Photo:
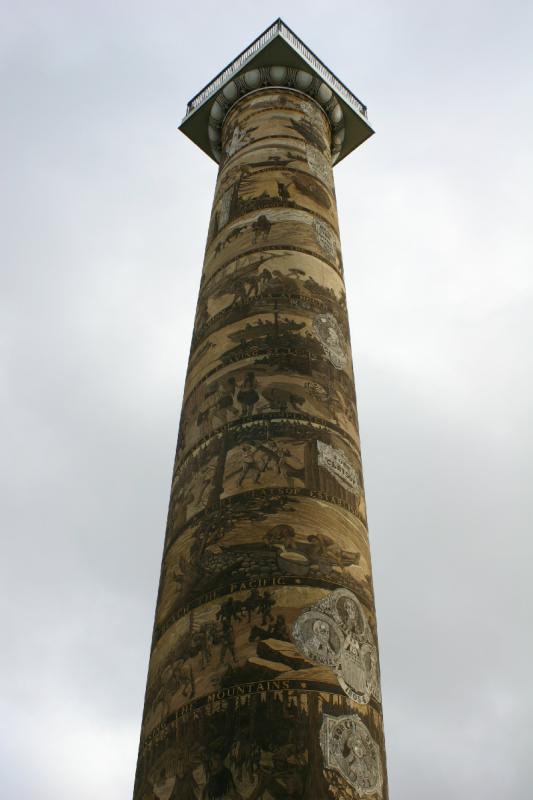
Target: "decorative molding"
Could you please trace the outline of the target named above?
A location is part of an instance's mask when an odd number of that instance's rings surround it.
[[[208,133],[213,155],[218,163],[222,157],[221,142],[222,128],[224,121],[232,107],[245,96],[262,88],[277,87],[295,89],[313,100],[320,106],[327,116],[331,129],[331,146],[332,162],[334,163],[339,156],[345,135],[344,116],[340,105],[332,89],[309,72],[277,65],[249,70],[234,80],[229,80],[218,94],[211,107],[209,119]],[[231,140],[227,146],[225,155],[230,157],[248,143],[246,137],[236,126]]]

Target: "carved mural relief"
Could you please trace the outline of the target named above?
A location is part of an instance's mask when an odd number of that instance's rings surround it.
[[[231,687],[254,681],[274,679],[306,682],[309,687],[341,693],[341,689],[358,702],[369,702],[362,697],[370,696],[361,676],[366,668],[365,655],[359,657],[359,647],[372,648],[367,630],[363,644],[358,643],[363,633],[349,629],[351,620],[344,624],[345,632],[341,628],[342,622],[331,617],[329,613],[320,610],[320,603],[326,604],[325,591],[317,587],[303,587],[298,592],[281,581],[264,587],[259,580],[250,588],[217,597],[213,602],[193,609],[169,626],[158,640],[152,654],[148,679],[143,736],[147,735],[170,715],[195,698],[205,696],[215,689]],[[304,601],[314,603],[312,617],[296,617]],[[304,631],[305,646],[301,641],[291,630]],[[327,632],[325,643],[323,627]]]
[[[235,363],[230,363],[198,383],[184,403],[184,419],[178,455],[183,456],[197,444],[225,426],[236,427],[245,418],[260,416],[264,419],[287,418],[308,418],[314,422],[322,420],[354,443],[355,447],[359,449],[355,402],[350,377],[344,374],[340,377],[326,359],[310,358],[309,353],[295,354],[289,357],[283,352],[276,357],[244,359]],[[272,374],[272,367],[278,364],[278,374]]]
[[[325,108],[297,90],[261,88],[235,102],[223,122],[220,145],[221,163],[216,187],[194,327],[177,444],[145,702],[134,800],[387,800],[374,603],[352,361],[331,161],[331,130]]]
[[[135,796],[140,800],[187,800],[229,798],[292,800],[333,798],[337,800],[379,800],[382,796],[383,770],[375,737],[378,730],[375,714],[355,713],[348,698],[322,691],[299,690],[282,678],[241,684],[238,688],[215,689],[197,703],[190,702],[144,739],[141,746]]]
[[[334,212],[334,199],[330,188],[312,174],[296,169],[281,169],[279,162],[274,161],[267,164],[256,164],[253,168],[248,165],[234,166],[232,170],[234,181],[226,188],[228,181],[224,182],[224,191],[216,197],[213,213],[217,218],[217,231],[221,230],[227,222],[251,211],[272,208],[300,208],[322,214],[333,228],[336,224],[336,216]],[[224,222],[221,218],[221,205],[223,201],[227,203],[228,214]]]
[[[251,210],[241,217],[230,222],[219,230],[218,225],[211,226],[204,271],[204,281],[208,280],[233,259],[252,253],[267,252],[273,249],[281,249],[309,254],[321,259],[342,275],[342,259],[338,234],[325,219],[316,220],[308,211],[295,207],[274,204],[255,210]]]
[[[158,632],[187,608],[198,605],[207,598],[234,591],[236,586],[247,586],[250,580],[260,579],[263,585],[299,585],[305,578],[305,585],[321,586],[328,589],[345,587],[356,593],[368,609],[372,607],[370,559],[364,524],[342,505],[334,503],[330,495],[307,497],[287,491],[253,491],[229,499],[213,510],[184,526],[170,530],[163,565],[160,594],[156,615],[156,627]]]
[[[344,370],[349,378],[353,378],[352,366],[349,351],[347,326],[345,320],[335,318],[331,313],[316,314],[312,309],[304,309],[296,307],[286,311],[265,309],[263,313],[256,313],[256,309],[245,309],[235,314],[237,318],[202,339],[193,340],[187,376],[188,384],[194,386],[207,376],[214,376],[223,366],[254,357],[260,365],[274,352],[295,352],[321,358],[325,357],[338,370]]]

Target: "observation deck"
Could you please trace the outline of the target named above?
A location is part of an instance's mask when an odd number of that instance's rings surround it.
[[[220,146],[221,130],[224,119],[229,110],[240,97],[266,86],[277,86],[296,89],[313,98],[323,109],[329,118],[332,129],[332,161],[338,163],[374,133],[368,122],[366,106],[343,84],[279,17],[274,23],[261,34],[187,104],[186,114],[179,129],[217,163],[221,156]]]

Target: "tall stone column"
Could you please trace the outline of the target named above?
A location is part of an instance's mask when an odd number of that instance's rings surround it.
[[[210,223],[183,402],[146,693],[134,800],[213,800],[221,798],[252,800],[387,798],[386,775],[376,628],[352,362],[331,157],[341,151],[333,91],[312,73],[277,65],[248,70],[221,90],[210,109],[211,145],[220,165]]]

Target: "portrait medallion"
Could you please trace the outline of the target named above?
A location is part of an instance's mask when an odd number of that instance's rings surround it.
[[[325,714],[320,734],[320,742],[326,768],[333,769],[339,772],[350,785],[361,795],[366,795],[377,793],[380,797],[383,780],[378,746],[371,736],[367,728],[359,716],[355,714],[337,717]]]
[[[381,703],[377,649],[362,607],[355,595],[347,589],[339,589],[301,613],[294,623],[292,633],[295,644],[306,657],[333,670],[337,676],[339,683],[347,695],[353,700],[361,704],[369,704],[371,696]]]

